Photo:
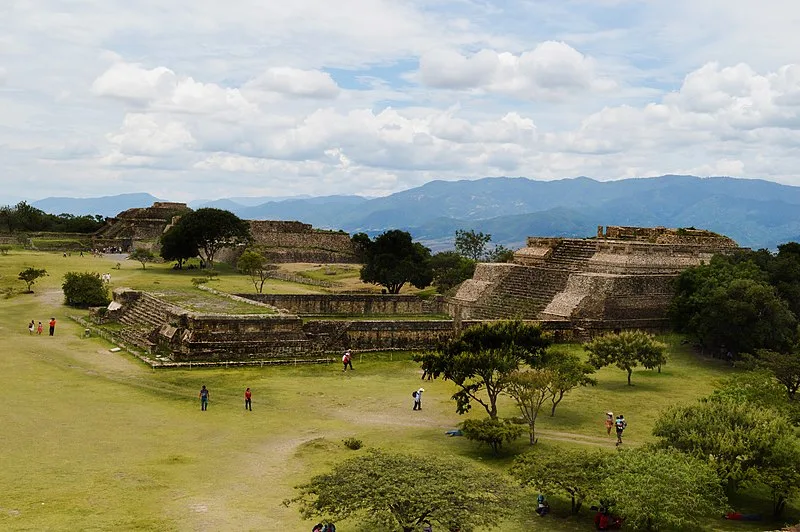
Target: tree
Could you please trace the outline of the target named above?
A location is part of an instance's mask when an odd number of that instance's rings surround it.
[[[518,321],[503,321],[491,323],[485,323],[469,327],[434,351],[418,359],[426,373],[443,376],[457,385],[459,389],[452,397],[456,402],[456,409],[459,414],[469,412],[473,401],[481,405],[492,419],[497,417],[497,399],[505,390],[508,384],[507,377],[523,363],[533,367],[540,363],[551,340],[544,336],[540,327]]]
[[[545,450],[529,452],[515,459],[510,473],[525,486],[530,486],[541,492],[564,492],[571,498],[571,511],[574,515],[579,512],[584,501],[588,499],[596,499],[597,489],[605,474],[600,471],[611,456],[606,451],[557,446]]]
[[[495,526],[508,511],[511,489],[498,474],[478,468],[464,460],[427,455],[421,456],[372,450],[363,455],[340,462],[328,473],[314,476],[308,483],[298,486],[300,495],[283,503],[298,504],[303,518],[322,517],[330,520],[355,519],[376,530],[411,532],[420,528],[426,521],[445,530],[459,529],[464,532],[489,529]]]
[[[160,238],[161,247],[160,254],[163,259],[167,261],[177,261],[178,269],[182,269],[183,262],[200,254],[196,243],[189,235],[185,234],[185,227],[176,224],[163,233]]]
[[[369,236],[364,232],[354,234],[351,238],[351,241],[356,259],[360,262],[363,263],[367,262],[368,255],[372,242]]]
[[[32,286],[38,279],[47,275],[46,269],[40,269],[29,267],[19,273],[18,279],[26,283],[27,287],[27,293],[33,293]]]
[[[245,250],[239,258],[237,262],[237,267],[241,272],[250,276],[256,291],[260,294],[263,290],[263,286],[270,273],[277,268],[276,265],[268,264],[264,256],[257,252],[250,250]]]
[[[468,231],[460,229],[455,231],[455,248],[457,253],[462,256],[477,262],[481,260],[486,254],[486,246],[491,240],[491,235],[480,232],[476,233],[473,229]]]
[[[504,245],[497,244],[494,249],[486,254],[486,259],[488,262],[501,263],[512,262],[514,258],[514,250],[505,247]]]
[[[755,370],[742,372],[722,381],[719,388],[713,392],[707,401],[727,401],[742,404],[748,404],[766,410],[774,410],[777,414],[785,417],[794,424],[800,424],[800,405],[788,398],[784,386],[776,380],[771,372],[755,364]]]
[[[139,247],[135,249],[128,257],[129,259],[139,261],[142,265],[144,270],[146,266],[146,263],[151,262],[155,259],[155,255],[148,249]]]
[[[767,350],[761,350],[757,351],[758,365],[770,371],[777,381],[781,383],[785,388],[789,398],[793,400],[800,386],[800,350],[796,347],[792,352],[778,352]]]
[[[551,411],[551,418],[555,415],[556,408],[567,393],[578,386],[596,386],[597,380],[589,376],[595,372],[595,368],[581,360],[579,356],[573,353],[563,352],[548,352],[546,365],[553,372],[553,377],[548,389],[552,406]]]
[[[611,333],[595,338],[583,346],[589,353],[589,363],[597,368],[615,364],[618,368],[627,371],[627,384],[631,386],[631,378],[632,370],[640,364],[649,369],[661,366],[666,363],[666,345],[655,340],[653,336],[641,331],[624,331],[618,334]]]
[[[94,273],[86,272],[82,273],[74,272],[67,272],[64,277],[64,281],[62,287],[65,297],[65,303],[70,306],[79,307],[102,306],[108,305],[110,301],[108,285],[103,281],[99,273]]]
[[[473,276],[476,265],[475,261],[466,258],[455,252],[441,252],[431,256],[431,263],[433,283],[439,293],[444,293],[460,284]]]
[[[401,288],[408,282],[420,289],[429,285],[432,280],[432,272],[430,264],[430,250],[418,243],[413,242],[410,233],[398,230],[390,230],[378,236],[367,249],[366,262],[359,273],[362,281],[384,286],[390,294],[398,294]]]
[[[605,501],[611,512],[625,518],[625,527],[635,530],[654,530],[662,528],[684,529],[697,527],[704,518],[724,513],[728,507],[717,476],[712,468],[700,460],[672,451],[641,448],[633,450],[624,450],[611,457],[601,469],[603,475],[599,487],[599,499]]]
[[[200,250],[210,269],[214,268],[214,258],[219,251],[226,247],[232,247],[246,243],[250,240],[250,227],[248,223],[229,211],[213,208],[202,208],[181,216],[176,225],[183,234]]]
[[[520,411],[522,417],[528,424],[530,444],[534,445],[537,441],[535,435],[535,425],[540,409],[550,395],[550,389],[554,380],[554,372],[548,368],[536,368],[529,370],[512,372],[507,378],[506,393],[514,399]]]
[[[503,443],[509,443],[519,438],[522,434],[524,430],[521,426],[509,420],[504,420],[493,418],[479,419],[468,419],[461,423],[460,427],[465,437],[470,440],[486,444],[490,447],[495,454],[499,454]]]
[[[695,405],[673,407],[664,412],[656,421],[653,434],[660,439],[659,445],[664,448],[672,448],[706,461],[715,468],[720,479],[726,482],[728,494],[732,494],[745,482],[779,469],[788,464],[800,464],[800,452],[792,425],[783,417],[770,410],[749,404],[724,400],[700,401]]]

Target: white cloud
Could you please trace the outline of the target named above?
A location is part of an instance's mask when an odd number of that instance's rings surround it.
[[[109,135],[108,140],[118,153],[134,156],[158,156],[189,148],[195,144],[194,138],[184,125],[176,121],[168,120],[160,120],[151,115],[135,113],[130,113],[125,116],[120,132]]]
[[[548,41],[538,45],[533,49],[517,55],[507,52],[500,53],[490,50],[483,50],[469,57],[464,57],[461,53],[449,50],[431,51],[420,58],[420,76],[423,83],[433,87],[451,89],[477,89],[529,99],[543,98],[548,99],[559,98],[570,92],[590,90],[609,90],[615,87],[614,81],[597,76],[595,62],[563,42]]]
[[[292,96],[327,99],[336,97],[339,93],[339,87],[328,73],[315,70],[304,70],[287,67],[273,67],[254,79],[245,84],[244,88],[269,91]]]

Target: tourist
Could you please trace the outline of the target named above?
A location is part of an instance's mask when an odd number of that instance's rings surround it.
[[[201,411],[206,411],[207,409],[209,398],[209,391],[204,384],[200,391],[199,395],[201,403]]]
[[[53,316],[49,322],[49,335],[54,337],[54,333],[56,325],[56,320]]]
[[[622,439],[623,431],[627,428],[627,423],[623,415],[620,414],[615,421],[615,426],[616,430],[617,440],[616,446],[622,445]]]
[[[611,431],[615,424],[613,412],[607,412],[605,422],[605,426],[607,430],[607,434],[610,436]]]
[[[424,388],[421,388],[411,394],[414,400],[414,403],[413,410],[421,410],[421,401],[422,393],[425,391]]]
[[[37,331],[37,335],[41,335],[43,332],[43,325],[41,321],[38,322]]]
[[[347,349],[344,354],[342,358],[343,367],[343,371],[347,371],[348,365],[352,371],[354,369],[352,365],[352,354],[351,349]]]
[[[35,322],[36,321],[32,320],[31,321],[28,325],[29,335],[33,335],[35,327]]]
[[[546,500],[543,494],[539,494],[537,498],[537,504],[536,513],[541,517],[543,517],[549,513],[550,509],[549,504]]]
[[[248,386],[245,391],[244,395],[245,399],[245,409],[251,411],[252,411],[252,407],[251,396],[252,396],[250,388]]]

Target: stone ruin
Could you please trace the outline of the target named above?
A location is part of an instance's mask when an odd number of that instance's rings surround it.
[[[575,329],[594,328],[600,323],[611,329],[639,328],[647,330],[663,330],[668,328],[666,312],[674,292],[673,280],[686,268],[709,262],[713,254],[729,252],[739,248],[732,239],[705,230],[608,226],[599,226],[595,238],[551,238],[529,237],[526,247],[515,252],[513,262],[505,264],[478,264],[473,278],[464,282],[449,303],[449,312],[458,319],[488,319],[511,318],[570,323]]]
[[[270,262],[352,263],[356,261],[349,234],[345,232],[315,229],[311,225],[295,221],[276,221],[250,220],[249,222],[255,245]],[[128,252],[140,247],[148,249],[156,254],[160,251],[159,237],[173,225],[180,216],[192,210],[184,203],[156,202],[151,207],[129,209],[108,220],[106,224],[92,236],[92,244],[96,249],[115,248]],[[219,253],[218,260],[225,262],[234,262],[243,249],[226,248]]]

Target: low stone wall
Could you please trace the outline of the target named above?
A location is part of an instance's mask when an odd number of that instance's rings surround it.
[[[426,299],[415,296],[402,295],[318,294],[289,295],[283,294],[236,294],[240,297],[268,304],[301,315],[332,315],[336,314],[351,315],[417,315],[444,314],[444,299],[439,296]]]

